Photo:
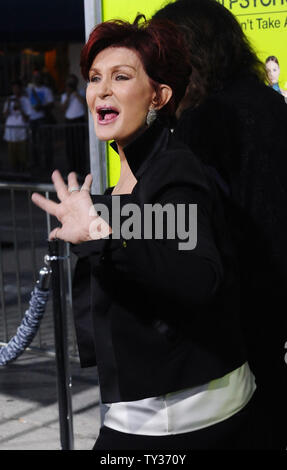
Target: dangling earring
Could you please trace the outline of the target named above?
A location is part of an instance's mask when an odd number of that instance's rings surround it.
[[[151,110],[150,108],[146,117],[146,122],[147,126],[149,126],[155,121],[157,117],[157,113],[155,109],[153,108],[151,108]]]

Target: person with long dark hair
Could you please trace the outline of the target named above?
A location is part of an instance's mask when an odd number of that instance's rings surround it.
[[[61,224],[49,236],[71,242],[74,253],[79,256],[73,283],[75,319],[81,366],[97,365],[102,400],[108,408],[94,449],[167,449],[231,449],[254,448],[258,436],[254,433],[256,394],[254,376],[249,367],[238,318],[239,290],[235,259],[216,189],[207,178],[203,166],[190,150],[175,139],[168,127],[185,92],[191,70],[185,45],[177,28],[167,21],[140,22],[138,17],[134,24],[121,21],[112,21],[99,24],[91,33],[81,55],[82,74],[87,81],[87,103],[94,120],[96,135],[102,140],[112,140],[121,162],[120,178],[116,186],[107,190],[104,195],[90,196],[91,175],[87,175],[83,187],[79,188],[75,173],[68,174],[68,187],[57,170],[52,175],[60,203],[49,201],[37,194],[33,194],[33,202],[57,217]],[[153,207],[153,217],[147,221],[147,212]]]
[[[284,360],[287,337],[286,317],[287,295],[287,253],[286,249],[287,229],[287,165],[286,161],[287,147],[286,131],[287,111],[283,98],[266,85],[267,79],[264,64],[259,60],[236,19],[230,11],[214,0],[179,0],[166,6],[154,14],[155,18],[172,20],[181,30],[189,50],[192,72],[187,92],[177,111],[178,121],[174,133],[180,140],[189,146],[205,165],[220,188],[238,256],[241,280],[241,318],[248,347],[248,360],[255,375],[261,404],[261,412],[265,419],[265,426],[270,432],[270,447],[274,449],[286,449],[286,422],[287,365]]]

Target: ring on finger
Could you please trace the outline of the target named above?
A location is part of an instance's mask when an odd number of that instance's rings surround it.
[[[76,186],[71,186],[73,187],[68,188],[68,191],[71,193],[75,191],[80,191],[80,188]]]

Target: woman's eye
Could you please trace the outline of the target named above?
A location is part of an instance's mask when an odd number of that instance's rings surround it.
[[[115,77],[117,81],[118,80],[129,80],[129,77],[121,74],[120,74]]]
[[[90,82],[98,82],[100,79],[100,77],[98,76],[91,76],[89,79]]]

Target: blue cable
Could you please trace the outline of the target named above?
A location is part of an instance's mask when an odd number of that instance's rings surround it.
[[[45,312],[46,305],[49,295],[49,289],[45,288],[48,283],[50,275],[50,270],[43,268],[40,272],[41,279],[38,281],[31,294],[31,298],[29,303],[29,307],[25,313],[22,322],[18,328],[15,336],[11,338],[7,345],[0,348],[0,366],[5,365],[13,361],[20,356],[33,340],[38,330],[42,318]]]

